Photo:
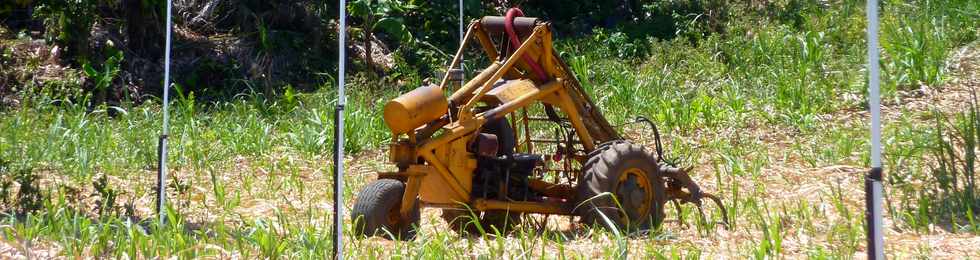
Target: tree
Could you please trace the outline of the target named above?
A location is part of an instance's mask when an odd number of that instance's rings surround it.
[[[365,52],[365,62],[368,70],[372,70],[374,66],[372,60],[372,42],[374,32],[380,30],[388,34],[392,37],[402,42],[407,42],[413,39],[412,35],[406,26],[402,18],[397,16],[408,10],[415,8],[415,6],[401,1],[393,0],[355,0],[347,7],[351,16],[360,19],[360,31],[363,37]]]
[[[165,11],[166,0],[122,0],[119,8],[122,13],[122,17],[125,21],[125,31],[128,42],[127,47],[135,52],[140,56],[154,60],[162,59],[162,52],[160,51],[163,47],[163,41],[165,34],[165,15],[160,13]]]

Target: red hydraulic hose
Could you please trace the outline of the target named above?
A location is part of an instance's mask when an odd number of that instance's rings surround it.
[[[506,12],[505,19],[505,29],[507,33],[512,45],[516,48],[521,45],[521,41],[518,37],[514,28],[513,22],[516,17],[520,17],[524,16],[523,12],[518,8],[511,8]],[[528,54],[524,54],[521,58],[528,64],[533,72],[538,76],[539,80],[543,81],[547,79],[547,76],[541,66],[531,58]],[[549,46],[545,46],[546,48]]]

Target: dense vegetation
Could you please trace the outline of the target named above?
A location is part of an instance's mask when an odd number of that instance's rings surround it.
[[[176,26],[174,60],[176,80],[183,88],[209,100],[226,98],[249,90],[268,95],[281,95],[288,86],[311,91],[331,79],[319,72],[335,70],[338,3],[334,1],[256,1],[185,0],[173,2]],[[54,58],[60,63],[85,71],[85,80],[81,83],[86,90],[111,101],[142,100],[144,94],[160,94],[162,54],[166,0],[126,0],[112,1],[90,0],[9,1],[0,8],[9,35],[34,33],[60,48]],[[377,71],[393,82],[415,83],[432,74],[452,51],[458,38],[456,0],[426,1],[360,0],[349,2],[351,49],[356,62],[353,71]],[[663,38],[674,38],[675,24],[707,24],[699,19],[678,19],[670,14],[706,13],[713,24],[719,23],[714,12],[720,11],[720,1],[710,1],[705,5],[698,1],[661,2],[657,1],[614,1],[562,3],[563,8],[552,8],[558,1],[534,1],[523,4],[529,12],[555,21],[556,29],[574,35],[598,26],[610,27],[639,21],[657,28],[654,35]],[[472,18],[501,13],[507,1],[465,1],[466,16]],[[104,71],[119,71],[108,78],[110,84],[95,83]],[[27,79],[14,77],[13,81],[22,84]]]
[[[172,113],[172,219],[163,227],[149,221],[160,114],[159,97],[163,0],[75,1],[16,1],[0,3],[0,48],[0,197],[3,201],[2,240],[32,250],[49,247],[68,257],[222,256],[227,257],[322,257],[330,251],[328,165],[336,51],[336,3],[319,1],[176,1],[175,75],[179,86]],[[842,177],[821,171],[831,166],[867,166],[867,128],[859,111],[866,110],[864,2],[849,1],[719,1],[715,0],[600,1],[526,1],[525,13],[554,20],[558,33],[557,50],[616,125],[639,114],[649,116],[669,132],[669,150],[702,173],[698,177],[731,204],[737,241],[732,249],[713,248],[685,237],[705,238],[728,233],[709,223],[692,223],[691,230],[670,223],[661,231],[629,237],[597,230],[528,229],[506,236],[459,237],[445,232],[424,232],[416,241],[396,243],[362,240],[346,245],[353,255],[421,258],[479,256],[529,257],[533,256],[614,257],[626,252],[644,258],[693,258],[723,254],[760,258],[789,254],[816,258],[849,257],[863,248],[858,171]],[[937,107],[917,110],[901,106],[926,92],[944,92],[951,77],[949,60],[965,46],[977,48],[980,2],[965,0],[942,1],[882,1],[883,85],[886,105],[892,108],[885,125],[888,213],[892,232],[924,236],[940,232],[978,234],[980,226],[974,216],[980,211],[974,170],[980,125],[975,108]],[[381,120],[379,103],[439,72],[458,38],[454,1],[375,1],[351,1],[353,72],[347,124],[347,150],[355,154],[347,199],[384,163],[376,154],[389,136]],[[465,1],[469,18],[500,13],[500,2]],[[894,256],[932,255],[927,246],[892,248]],[[807,196],[793,197],[801,179],[822,188]],[[645,142],[643,130],[624,128],[629,135]],[[363,51],[375,43],[372,60],[367,62]],[[604,247],[575,248],[576,244],[600,244]],[[678,214],[690,220],[691,208]]]

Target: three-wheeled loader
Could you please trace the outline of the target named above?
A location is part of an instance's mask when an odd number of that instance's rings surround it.
[[[388,159],[397,167],[398,171],[378,173],[378,180],[368,183],[358,194],[352,211],[355,233],[366,236],[381,235],[399,239],[411,239],[419,225],[421,207],[441,208],[443,217],[454,230],[462,232],[505,230],[519,223],[522,215],[530,213],[579,216],[582,223],[631,230],[645,229],[660,225],[664,217],[664,204],[669,200],[699,204],[702,197],[708,196],[721,206],[716,197],[702,192],[683,169],[669,166],[662,160],[663,153],[657,132],[656,153],[623,138],[605,118],[552,47],[552,32],[548,23],[536,18],[523,17],[519,9],[510,9],[505,17],[490,16],[471,22],[459,49],[440,84],[420,87],[391,100],[384,106],[384,120],[393,134]],[[465,84],[457,83],[458,89],[449,96],[445,95],[454,78],[460,78],[459,62],[467,44],[476,40],[491,63]]]

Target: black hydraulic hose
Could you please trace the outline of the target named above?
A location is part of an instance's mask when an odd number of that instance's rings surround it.
[[[638,116],[634,122],[646,122],[650,126],[654,133],[657,156],[658,162],[662,162],[664,155],[662,142],[660,133],[655,123],[647,118],[642,116]]]

